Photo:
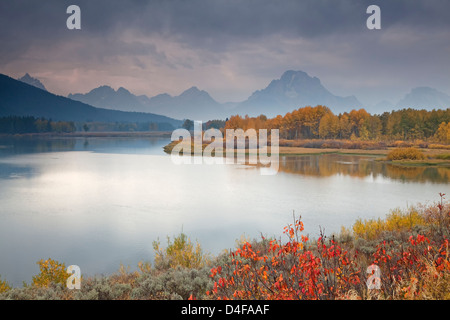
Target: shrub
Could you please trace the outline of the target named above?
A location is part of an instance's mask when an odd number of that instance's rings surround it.
[[[247,242],[235,251],[230,252],[229,260],[211,270],[211,275],[215,280],[213,290],[208,292],[209,296],[219,299],[274,299],[278,300],[293,299],[335,299],[343,296],[352,289],[360,292],[362,276],[356,260],[333,239],[328,240],[323,236],[318,239],[315,247],[309,248],[308,237],[301,235],[303,224],[300,220],[295,220],[295,224],[286,226],[284,233],[288,238],[288,242],[284,243],[279,240],[262,238],[260,242],[252,244]]]
[[[421,150],[411,147],[407,148],[397,148],[390,151],[387,156],[387,159],[392,161],[393,160],[424,160],[425,156]]]
[[[416,146],[420,148],[428,148],[429,144],[429,142],[421,140],[422,139],[418,139],[414,141],[413,146]]]
[[[437,159],[446,160],[450,160],[450,153],[446,153],[437,155],[436,156]]]
[[[194,246],[190,239],[183,233],[174,238],[173,243],[169,236],[167,239],[168,244],[166,249],[160,247],[160,241],[153,241],[153,247],[156,253],[155,260],[155,267],[158,269],[163,269],[174,268],[178,266],[189,268],[200,268],[206,265],[209,260],[207,254],[204,254],[199,243]]]
[[[53,283],[49,283],[47,287],[27,286],[20,288],[13,288],[3,293],[0,293],[0,300],[67,300],[72,299],[72,292],[67,289],[65,285]]]
[[[11,287],[7,281],[6,280],[2,280],[0,276],[0,294],[7,291],[11,289]]]
[[[436,144],[429,144],[428,147],[430,149],[446,149],[446,150],[450,149],[450,145]]]
[[[209,276],[209,268],[205,267],[200,269],[189,269],[179,266],[169,269],[163,272],[159,272],[143,273],[137,278],[135,287],[131,293],[131,298],[140,300],[142,299],[163,300],[167,299],[174,300],[182,299],[187,300],[191,295],[201,299],[206,298],[206,292],[212,289],[213,285],[212,279]]]
[[[74,298],[78,300],[122,300],[129,299],[130,294],[133,286],[129,283],[115,283],[111,277],[101,277],[99,278],[91,278],[87,279],[82,283],[81,290],[77,290],[74,294]]]
[[[49,258],[50,259],[44,260],[42,259],[36,263],[39,265],[40,273],[37,275],[32,277],[32,285],[38,287],[48,287],[50,283],[55,283],[59,284],[66,285],[67,279],[71,276],[66,272],[66,268],[65,264]]]
[[[329,140],[324,142],[321,147],[324,148],[340,149],[342,147],[342,143],[341,141],[333,140]]]
[[[449,256],[450,204],[444,201],[445,194],[440,193],[440,202],[430,206],[411,208],[406,211],[394,210],[384,219],[358,220],[353,227],[353,231],[343,228],[340,234],[328,238],[321,232],[320,238],[314,241],[302,234],[304,227],[300,219],[294,219],[294,223],[286,226],[283,233],[288,238],[284,242],[280,239],[261,237],[259,241],[242,238],[235,249],[221,254],[212,262],[207,262],[198,245],[194,246],[183,233],[172,241],[168,238],[168,248],[162,249],[156,244],[161,260],[156,263],[157,268],[153,268],[147,263],[138,263],[139,271],[131,272],[123,266],[114,275],[83,279],[80,290],[68,290],[63,280],[66,276],[64,264],[51,259],[38,261],[41,272],[33,278],[33,285],[20,288],[12,288],[4,281],[0,280],[0,299],[30,300],[35,299],[57,300],[66,299],[107,300],[148,299],[284,299],[450,299],[450,265]],[[367,279],[372,276],[367,271],[374,263],[380,270],[380,289],[367,289]],[[209,263],[215,265],[210,270]]]
[[[386,149],[386,145],[384,142],[372,141],[363,141],[355,140],[353,141],[345,141],[343,145],[342,144],[342,148],[347,149],[358,149],[369,150]]]
[[[402,140],[399,140],[395,141],[388,146],[399,148],[403,148],[412,147],[413,144],[411,142],[407,142]]]
[[[372,240],[381,236],[385,232],[393,231],[397,232],[404,231],[410,231],[417,226],[423,226],[427,224],[425,218],[413,208],[405,213],[398,209],[394,210],[383,219],[372,219],[364,220],[358,219],[353,226],[353,230],[355,237],[359,237],[368,240]]]
[[[286,227],[284,232],[289,240],[283,244],[280,240],[263,238],[258,242],[246,242],[229,254],[228,259],[221,259],[211,271],[211,277],[215,280],[213,290],[207,292],[209,296],[216,299],[397,299],[449,299],[450,275],[449,246],[448,233],[436,233],[433,228],[428,228],[425,212],[412,209],[404,213],[396,209],[383,220],[369,220],[364,223],[360,221],[355,233],[366,238],[355,237],[352,245],[352,237],[347,229],[343,229],[343,234],[329,239],[322,234],[313,246],[308,238],[300,234],[304,227],[300,220]],[[430,220],[441,226],[444,231],[449,229],[449,212],[443,202],[443,194],[440,194],[441,200],[437,205],[440,220]],[[371,276],[367,269],[374,264],[379,270],[380,289],[369,289],[366,282]],[[362,241],[372,247],[364,253],[357,243]],[[373,239],[368,242],[365,238]]]

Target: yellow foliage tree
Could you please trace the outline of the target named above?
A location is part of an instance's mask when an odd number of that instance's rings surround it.
[[[338,116],[335,115],[330,112],[328,113],[327,113],[321,118],[319,126],[319,134],[320,138],[337,138],[339,134],[340,126],[339,120]]]
[[[203,252],[199,243],[194,245],[188,237],[183,233],[173,239],[173,243],[169,236],[167,248],[161,248],[159,241],[153,241],[153,247],[156,253],[155,258],[155,264],[157,267],[168,268],[166,267],[174,268],[178,266],[189,268],[200,268],[206,265],[209,260],[207,256]]]
[[[39,265],[40,273],[37,275],[32,277],[32,285],[39,287],[48,287],[50,283],[66,284],[67,280],[71,275],[66,272],[66,268],[65,264],[49,258],[49,259],[45,260],[41,259],[36,263]]]
[[[435,139],[442,143],[449,144],[450,142],[450,122],[448,122],[448,123],[442,122],[439,127],[434,137],[435,137]]]
[[[11,289],[11,287],[7,281],[6,280],[2,280],[0,276],[0,293],[2,293],[7,291]]]

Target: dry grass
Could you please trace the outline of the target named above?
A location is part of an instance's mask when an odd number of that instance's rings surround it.
[[[407,147],[409,148],[397,148],[390,151],[387,155],[387,159],[392,161],[393,160],[422,160],[426,159],[424,154],[421,150],[411,147]]]

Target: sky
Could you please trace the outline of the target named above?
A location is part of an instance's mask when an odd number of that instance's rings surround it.
[[[264,88],[274,79],[279,79],[285,70],[301,70],[320,79],[323,85],[334,94],[344,96],[354,95],[364,104],[374,104],[383,100],[397,102],[414,87],[429,86],[450,95],[450,0],[417,1],[413,0],[307,0],[130,0],[126,1],[112,0],[41,0],[0,0],[0,72],[18,79],[26,73],[41,80],[49,91],[66,96],[70,93],[85,93],[101,85],[108,85],[116,89],[123,86],[136,95],[144,94],[150,97],[162,93],[176,95],[193,86],[206,91],[218,102],[244,101],[255,91]],[[74,4],[81,8],[81,30],[70,30],[66,27],[67,7]],[[381,30],[369,30],[366,25],[368,5],[377,4],[381,10]]]

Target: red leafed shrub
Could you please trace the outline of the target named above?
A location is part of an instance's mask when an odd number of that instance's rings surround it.
[[[304,230],[303,223],[299,220],[295,220],[295,224],[286,226],[283,234],[287,235],[288,241],[284,244],[279,240],[269,240],[265,239],[253,246],[248,241],[239,248],[231,252],[229,262],[211,270],[211,275],[215,280],[214,289],[207,293],[214,298],[221,299],[280,299],[284,300],[297,299],[333,299],[343,296],[350,290],[361,286],[361,270],[352,256],[332,239],[328,241],[323,237],[319,238],[314,247],[310,245],[306,236],[299,234]]]
[[[447,291],[449,285],[448,280],[450,269],[450,264],[448,255],[449,239],[443,239],[441,243],[434,243],[424,235],[419,234],[416,236],[410,236],[407,242],[395,245],[391,242],[385,241],[377,246],[377,250],[374,256],[374,263],[380,267],[381,271],[381,281],[383,289],[385,295],[396,298],[419,299],[423,297],[423,293],[427,291],[432,284],[429,278],[447,277]],[[414,290],[410,289],[413,284]],[[429,277],[432,273],[433,277]]]
[[[305,236],[301,234],[304,229],[302,221],[294,219],[294,223],[284,228],[284,235],[288,237],[286,243],[276,239],[266,239],[262,237],[261,241],[252,243],[246,242],[234,251],[230,251],[226,261],[211,270],[214,286],[207,294],[212,299],[244,299],[248,300],[263,299],[267,300],[316,299],[371,299],[375,298],[392,299],[450,299],[450,284],[449,239],[444,233],[433,232],[429,234],[412,234],[408,237],[385,240],[381,238],[373,254],[359,253],[355,246],[346,242],[340,245],[334,236],[328,240],[321,231],[321,237],[316,241],[312,242]],[[373,288],[374,282],[380,286]],[[377,270],[376,276],[373,269]]]

